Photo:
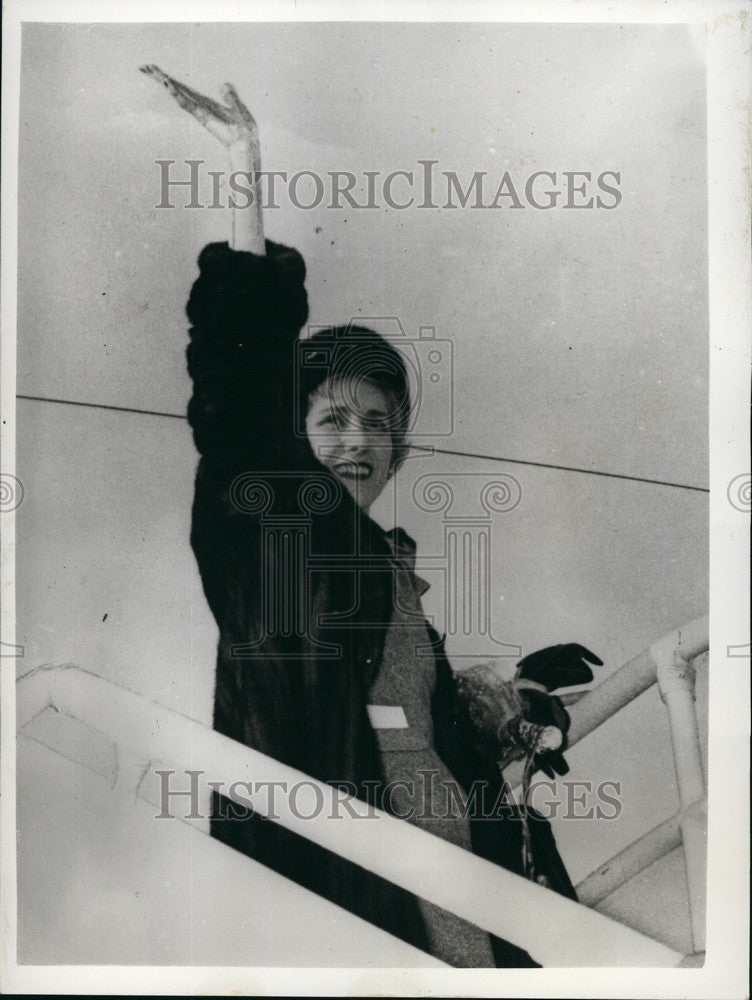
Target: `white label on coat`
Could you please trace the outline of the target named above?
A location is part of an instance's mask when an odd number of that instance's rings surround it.
[[[409,728],[404,710],[401,706],[379,705],[367,705],[366,707],[371,724],[374,729],[404,729]]]

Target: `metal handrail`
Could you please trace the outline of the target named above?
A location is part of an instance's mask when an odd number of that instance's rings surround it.
[[[568,746],[572,746],[588,735],[656,683],[667,708],[680,802],[679,812],[663,824],[649,831],[602,865],[576,887],[578,898],[587,905],[596,905],[646,868],[679,846],[683,846],[687,874],[689,907],[695,953],[703,951],[705,943],[704,906],[706,874],[706,795],[694,698],[694,670],[690,662],[709,649],[709,617],[703,616],[665,635],[579,699],[569,710],[571,724],[568,734]],[[505,770],[505,778],[513,788],[520,785],[523,765],[516,761]]]
[[[667,634],[650,647],[644,650],[583,695],[569,709],[571,723],[567,736],[567,744],[570,748],[588,735],[636,698],[658,682],[658,670],[668,657],[676,651],[688,662],[708,650],[708,616],[703,616]],[[516,786],[521,779],[523,766],[521,762],[515,762],[505,769],[505,777],[511,786]]]
[[[32,670],[18,681],[17,720],[21,728],[49,706],[107,735],[148,768],[152,760],[174,763],[176,756],[200,761],[204,771],[250,783],[248,798],[255,811],[352,862],[528,951],[543,966],[676,966],[684,957],[678,952],[614,920],[533,883],[459,847],[355,799],[348,799],[348,811],[339,809],[343,793],[149,699],[72,665]],[[274,815],[269,815],[268,797],[258,789],[259,775],[288,787],[306,786],[311,794],[299,796],[294,811],[285,795],[276,797]],[[332,823],[327,817],[336,809],[341,821]]]

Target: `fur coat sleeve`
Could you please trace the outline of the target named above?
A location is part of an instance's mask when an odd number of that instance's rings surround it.
[[[191,538],[206,595],[220,632],[215,701],[215,729],[325,781],[361,782],[377,776],[377,751],[365,709],[367,688],[377,666],[377,653],[389,615],[390,589],[383,573],[358,571],[359,544],[369,555],[389,552],[381,530],[362,513],[347,492],[315,457],[305,434],[303,400],[299,400],[296,380],[298,337],[308,315],[304,262],[298,251],[267,240],[267,256],[231,250],[226,243],[208,245],[199,256],[199,276],[191,290],[187,311],[191,326],[187,357],[194,388],[187,413],[201,458],[196,477]]]

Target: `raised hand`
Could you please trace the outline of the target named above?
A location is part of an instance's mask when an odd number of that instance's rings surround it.
[[[221,89],[223,104],[197,92],[166,74],[156,65],[148,64],[140,67],[141,71],[163,86],[181,108],[190,114],[225,146],[229,148],[250,143],[258,144],[258,128],[254,117],[240,99],[234,87],[229,83],[225,83]]]
[[[266,253],[264,234],[260,185],[261,169],[259,135],[256,121],[231,84],[227,83],[221,88],[222,103],[197,92],[166,74],[156,65],[148,64],[140,67],[140,71],[164,87],[180,107],[191,115],[228,150],[231,171],[246,175],[250,183],[250,198],[244,206],[231,199],[229,203],[232,208],[232,231],[230,245],[234,250],[248,251],[262,256]]]

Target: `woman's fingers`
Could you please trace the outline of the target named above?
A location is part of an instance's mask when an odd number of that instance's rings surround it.
[[[560,776],[566,775],[570,770],[569,766],[564,757],[560,752],[558,752],[549,757],[546,763],[550,766],[551,770]],[[553,779],[555,775],[551,774],[550,777]]]
[[[253,149],[258,141],[258,130],[254,118],[242,102],[233,86],[228,83],[223,86],[221,92],[224,104],[219,102],[200,93],[171,77],[154,64],[147,64],[140,67],[141,71],[165,87],[179,106],[193,116],[204,128],[224,145],[229,148],[239,147]]]
[[[207,113],[221,121],[228,122],[230,118],[227,113],[227,109],[218,102],[207,96],[195,91],[186,85],[177,81],[172,81],[186,97],[194,101],[196,105],[205,109]]]
[[[229,83],[225,83],[220,89],[220,93],[225,104],[228,108],[233,109],[239,106],[241,102],[233,85]]]
[[[182,108],[191,112],[198,106],[198,102],[188,93],[182,85],[162,71],[160,68],[152,64],[140,67],[142,72],[151,77],[157,82],[163,85]]]
[[[602,666],[602,660],[585,647],[576,643],[570,643],[547,648],[528,655],[518,665],[516,677],[541,683],[550,691],[563,687],[585,684],[592,682],[594,678],[590,665]]]
[[[603,661],[595,654],[590,651],[585,647],[579,644],[571,644],[571,648],[572,652],[581,657],[588,662],[599,666],[603,666]]]
[[[213,120],[220,123],[227,123],[231,120],[226,109],[217,102],[195,91],[166,74],[160,68],[153,64],[148,64],[140,67],[142,72],[151,77],[164,86],[179,106],[195,117],[200,123],[210,129]]]
[[[147,65],[140,67],[142,73],[146,73],[146,75],[151,77],[159,83],[161,83],[170,90],[177,85],[177,80],[174,80],[153,63],[147,63]]]
[[[226,108],[233,112],[235,120],[241,122],[251,128],[256,128],[256,122],[251,113],[239,97],[236,90],[232,84],[228,82],[223,85],[220,92],[225,104]]]
[[[153,76],[158,79],[163,79],[167,77],[160,68],[153,64],[145,64],[140,67],[140,71],[145,73],[145,74]]]

